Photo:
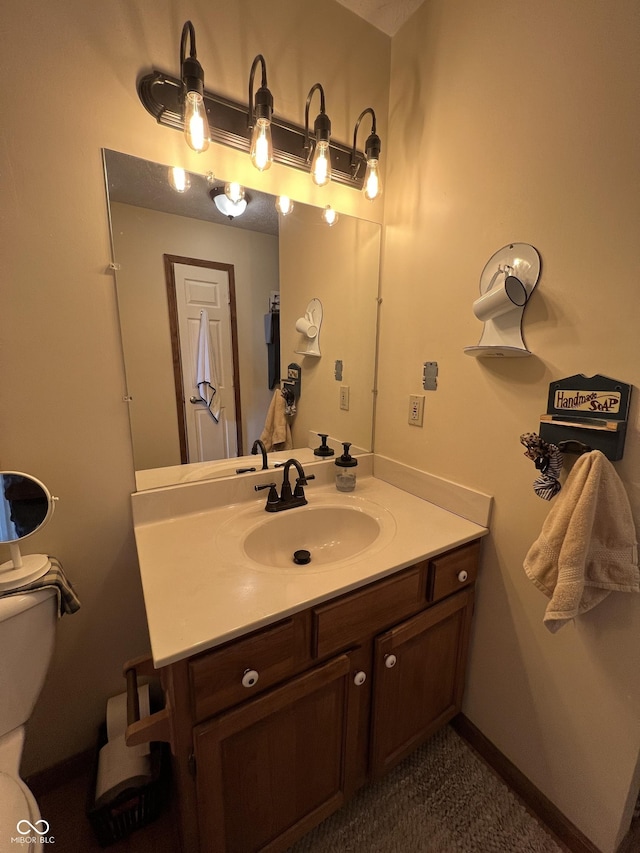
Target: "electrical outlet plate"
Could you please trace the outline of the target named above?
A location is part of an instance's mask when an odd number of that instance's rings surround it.
[[[340,388],[340,409],[347,411],[349,410],[349,393],[350,389],[349,386],[342,385]]]
[[[422,427],[423,425],[424,405],[425,395],[410,395],[409,400],[409,405],[408,422],[410,425]]]

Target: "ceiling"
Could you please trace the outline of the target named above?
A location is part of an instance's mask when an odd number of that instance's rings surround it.
[[[248,203],[245,214],[231,221],[220,213],[211,199],[210,192],[213,187],[223,186],[224,182],[214,180],[210,182],[205,176],[190,172],[191,187],[186,193],[178,193],[169,186],[168,167],[116,152],[105,150],[105,160],[109,200],[167,213],[199,219],[274,235],[278,233],[278,215],[275,208],[275,197],[250,189],[246,196]]]
[[[370,23],[378,29],[390,36],[395,35],[402,25],[425,0],[338,0],[339,3]]]

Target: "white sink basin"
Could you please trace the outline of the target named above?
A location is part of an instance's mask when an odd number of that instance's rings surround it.
[[[287,568],[304,560],[303,565],[319,566],[350,558],[372,544],[380,536],[381,528],[378,519],[356,507],[306,506],[299,514],[290,509],[273,515],[249,533],[244,540],[244,550],[248,557],[256,562],[276,568]],[[304,554],[294,559],[294,552],[309,551],[309,559]]]
[[[238,514],[218,530],[217,543],[220,556],[261,570],[281,572],[309,572],[326,570],[380,549],[390,542],[395,533],[395,520],[390,512],[372,501],[354,496],[328,498],[309,495],[309,505],[274,513],[265,513],[263,500]],[[308,560],[301,562],[293,556],[300,551],[309,551]]]

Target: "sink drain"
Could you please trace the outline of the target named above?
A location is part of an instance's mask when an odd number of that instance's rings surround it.
[[[309,551],[304,549],[296,550],[293,555],[293,560],[294,564],[305,565],[311,562],[311,556]]]

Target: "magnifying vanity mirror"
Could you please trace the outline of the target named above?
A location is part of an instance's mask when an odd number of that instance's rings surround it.
[[[184,481],[186,469],[190,480],[236,473],[233,461],[223,466],[203,464],[248,455],[265,427],[269,408],[292,362],[301,366],[301,392],[290,424],[294,451],[319,444],[315,433],[322,433],[366,451],[372,449],[381,225],[343,215],[332,229],[322,219],[322,209],[295,202],[292,212],[284,217],[276,211],[275,197],[245,186],[243,212],[229,219],[214,202],[227,183],[210,175],[187,174],[183,192],[177,192],[169,167],[106,149],[103,153],[134,460],[137,490]],[[210,331],[220,409],[217,422],[200,401],[196,382],[198,348],[204,312]],[[297,322],[313,299],[323,304],[320,357],[308,357]]]
[[[50,569],[50,561],[46,555],[38,554],[22,555],[19,543],[41,529],[48,521],[53,513],[56,500],[40,480],[24,473],[8,471],[0,473],[0,543],[9,545],[11,560],[0,564],[0,590],[14,589],[42,577]]]

